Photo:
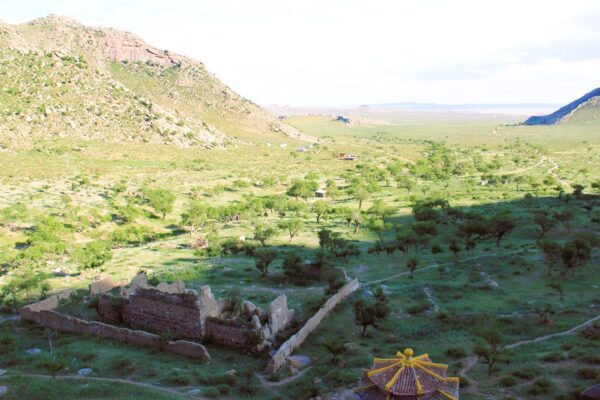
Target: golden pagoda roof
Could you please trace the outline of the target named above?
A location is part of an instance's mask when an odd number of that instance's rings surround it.
[[[459,379],[455,377],[446,377],[447,365],[432,362],[427,353],[413,358],[413,350],[408,348],[401,352],[397,352],[394,358],[374,358],[372,369],[364,371],[361,379],[360,386],[353,390],[360,400],[459,400]]]

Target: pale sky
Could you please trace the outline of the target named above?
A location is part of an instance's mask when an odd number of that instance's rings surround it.
[[[600,86],[600,0],[357,0],[130,0],[76,1],[0,0],[0,20],[11,23],[20,23],[52,13],[70,16],[87,25],[109,26],[133,32],[155,46],[193,57],[201,61],[224,82],[244,96],[262,105],[353,105],[395,102],[478,103],[566,103]]]

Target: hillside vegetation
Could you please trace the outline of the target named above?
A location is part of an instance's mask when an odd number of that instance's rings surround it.
[[[526,125],[551,125],[565,123],[585,124],[596,123],[600,123],[600,112],[598,111],[600,102],[600,88],[597,88],[578,99],[562,107],[553,113],[543,116],[533,116],[527,119],[524,123]]]
[[[291,138],[313,140],[296,129],[284,124],[255,104],[239,95],[218,80],[198,61],[152,47],[130,33],[107,28],[90,28],[64,17],[51,16],[20,25],[0,25],[0,147],[27,145],[36,140],[60,137],[118,142],[122,140],[170,144],[185,146],[199,145],[212,146],[230,142],[250,142]]]

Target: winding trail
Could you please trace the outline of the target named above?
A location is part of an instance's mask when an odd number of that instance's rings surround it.
[[[575,333],[579,330],[589,326],[600,319],[600,315],[597,316],[590,319],[565,331],[550,334],[531,339],[523,340],[510,344],[504,347],[506,349],[513,349],[528,344],[541,342],[558,337],[567,336]],[[479,356],[474,355],[458,361],[466,363],[466,364],[458,373],[458,375],[467,378],[470,384],[466,391],[474,393],[479,393],[479,384],[475,379],[467,377],[467,373],[478,364]]]
[[[146,389],[162,392],[166,394],[177,396],[186,399],[207,400],[206,398],[189,394],[185,394],[171,388],[158,386],[152,384],[125,379],[113,378],[67,375],[56,375],[56,376],[40,374],[34,374],[18,372],[12,372],[4,375],[0,376],[0,380],[15,376],[19,376],[43,379],[74,380],[118,383],[140,387]]]
[[[21,317],[17,314],[13,315],[10,315],[6,317],[1,317],[0,315],[0,324],[4,323],[5,322],[13,321],[21,319],[19,318]]]
[[[573,189],[571,183],[564,179],[554,171],[560,168],[560,166],[557,162],[552,159],[548,159],[548,161],[552,163],[554,165],[549,169],[548,169],[547,173],[552,176],[563,185],[567,187],[568,188]]]
[[[278,388],[276,387],[284,386],[300,378],[306,374],[313,367],[308,367],[296,374],[276,382],[268,381],[263,374],[258,373],[255,375],[259,380],[262,386],[267,389]]]

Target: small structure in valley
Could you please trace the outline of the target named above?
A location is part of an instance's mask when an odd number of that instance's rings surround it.
[[[353,390],[359,400],[459,400],[459,379],[455,377],[446,377],[448,365],[433,363],[427,353],[413,358],[413,350],[407,348],[402,352],[398,352],[394,358],[375,358],[371,369],[364,372],[361,378],[359,386]]]
[[[316,198],[326,198],[327,196],[327,190],[323,189],[319,189],[314,192]]]
[[[357,156],[352,154],[340,153],[338,157],[339,160],[350,161],[355,161],[357,158]]]

